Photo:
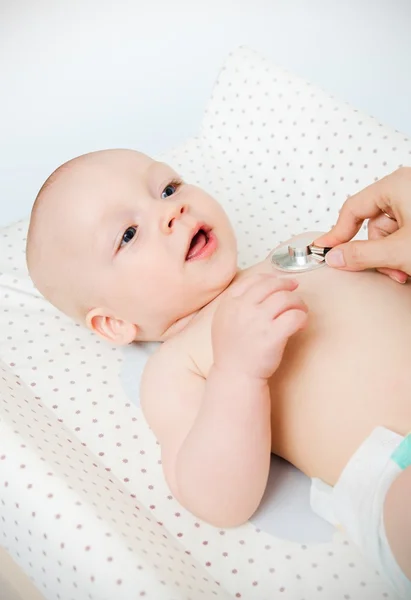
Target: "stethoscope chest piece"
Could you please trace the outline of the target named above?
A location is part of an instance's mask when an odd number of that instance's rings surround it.
[[[309,236],[300,236],[287,245],[281,246],[272,252],[271,262],[277,269],[288,272],[302,272],[320,268],[326,265],[325,260],[325,256],[330,249],[318,247],[313,245],[312,234]]]

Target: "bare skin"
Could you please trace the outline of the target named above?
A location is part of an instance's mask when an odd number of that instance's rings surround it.
[[[374,271],[356,273],[339,271],[326,267],[291,278],[274,270],[269,258],[243,272],[236,267],[236,245],[233,231],[221,207],[203,190],[176,180],[177,175],[168,167],[131,151],[106,151],[78,159],[48,186],[34,208],[28,247],[28,264],[35,284],[56,306],[82,321],[104,339],[119,344],[155,339],[164,342],[148,362],[142,381],[141,400],[147,420],[161,445],[164,474],[174,495],[189,511],[218,526],[235,526],[247,520],[258,507],[266,485],[271,451],[285,458],[308,475],[334,485],[349,459],[375,426],[382,425],[404,435],[411,429],[409,346],[411,335],[411,288]],[[397,558],[404,563],[401,547]]]
[[[331,485],[335,484],[348,461],[358,447],[377,425],[382,425],[405,436],[411,429],[411,403],[409,397],[411,378],[408,349],[411,337],[411,287],[399,285],[388,278],[373,271],[358,273],[344,273],[325,268],[293,276],[299,281],[298,293],[307,305],[309,311],[306,327],[289,340],[279,367],[268,381],[270,396],[270,421],[267,425],[271,451],[289,461],[309,476],[320,478]],[[213,351],[211,333],[213,316],[221,300],[221,296],[202,311],[172,343],[163,345],[158,354],[152,357],[143,386],[143,407],[153,428],[166,448],[173,447],[178,436],[180,446],[192,427],[203,403],[207,379],[213,368]],[[233,453],[238,471],[243,471],[249,452],[249,424]],[[273,274],[273,264],[268,259],[241,273],[238,278],[257,273]],[[173,490],[179,496],[178,480],[168,458],[164,456],[165,471]],[[257,475],[264,481],[267,474],[252,468],[248,474],[253,480],[250,488],[263,490],[265,486],[256,484]],[[212,455],[216,442],[216,429],[211,429],[207,442],[207,454]],[[169,364],[161,383],[154,382],[155,370],[165,363]],[[186,395],[180,391],[187,385],[188,380],[197,377],[195,393]],[[176,364],[184,365],[178,389],[174,390]],[[250,413],[253,420],[263,407],[257,398]],[[242,521],[251,514],[238,516],[231,510],[224,518]],[[232,411],[241,406],[241,398],[237,397]],[[221,462],[221,455],[216,455],[211,462]],[[163,388],[163,396],[157,394],[158,387]],[[224,403],[225,389],[219,402]],[[204,480],[204,471],[199,468],[199,473]],[[248,478],[243,487],[251,485]],[[152,401],[155,394],[159,401]],[[260,499],[256,498],[255,510]]]

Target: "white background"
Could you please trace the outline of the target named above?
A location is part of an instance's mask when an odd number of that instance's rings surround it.
[[[0,0],[0,226],[27,215],[41,183],[59,164],[78,154],[107,147],[131,147],[155,154],[179,143],[197,132],[202,114],[221,66],[229,52],[240,45],[246,45],[268,56],[278,64],[304,77],[411,137],[411,0],[219,0],[73,0]]]

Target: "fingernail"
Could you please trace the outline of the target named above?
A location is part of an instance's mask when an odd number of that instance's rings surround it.
[[[332,267],[343,267],[345,266],[345,262],[344,257],[342,250],[333,250],[327,253],[326,257],[325,259],[327,264]]]
[[[405,280],[399,276],[394,275],[390,275],[390,278],[398,283],[403,284],[405,284],[407,280],[406,278]]]

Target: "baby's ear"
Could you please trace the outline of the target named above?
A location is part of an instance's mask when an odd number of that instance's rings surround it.
[[[86,317],[86,323],[87,327],[104,339],[118,345],[128,345],[136,339],[138,332],[138,327],[130,322],[119,319],[107,313],[104,309],[97,308],[89,311]]]

